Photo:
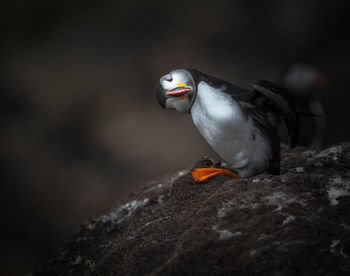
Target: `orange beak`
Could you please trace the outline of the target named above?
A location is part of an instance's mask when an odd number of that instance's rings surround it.
[[[166,93],[167,96],[172,96],[179,97],[184,95],[193,90],[191,89],[193,88],[187,87],[177,87],[177,88],[170,90],[169,89]]]

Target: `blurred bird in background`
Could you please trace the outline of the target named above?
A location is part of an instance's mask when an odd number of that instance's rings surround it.
[[[296,63],[287,69],[281,78],[280,82],[283,87],[287,88],[288,93],[296,104],[296,109],[302,111],[299,115],[299,135],[297,145],[315,149],[321,149],[325,139],[327,123],[326,116],[322,105],[319,99],[323,93],[326,93],[329,86],[329,80],[325,74],[310,64],[304,63]],[[288,138],[286,132],[282,131],[281,138],[283,142],[287,144]]]

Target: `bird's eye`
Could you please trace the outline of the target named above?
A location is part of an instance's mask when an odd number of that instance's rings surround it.
[[[173,79],[171,75],[167,75],[163,77],[165,78],[164,79],[169,82],[171,82]]]

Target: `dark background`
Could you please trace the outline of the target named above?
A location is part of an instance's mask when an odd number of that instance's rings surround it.
[[[27,1],[13,0],[0,3],[0,105],[1,135],[0,140],[1,184],[0,189],[1,224],[0,275],[23,275],[52,257],[74,231],[76,225],[84,220],[93,218],[112,208],[120,198],[139,185],[160,175],[189,167],[204,154],[215,155],[198,133],[189,116],[161,110],[155,100],[153,88],[159,77],[176,68],[195,68],[245,87],[254,79],[278,80],[285,69],[297,62],[308,62],[326,74],[329,80],[329,88],[318,95],[324,107],[328,122],[328,130],[324,146],[349,139],[350,92],[349,75],[349,1],[295,1],[291,0],[257,1],[246,0],[224,1],[56,1]]]

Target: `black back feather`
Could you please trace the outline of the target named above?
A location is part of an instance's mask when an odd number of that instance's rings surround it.
[[[281,115],[287,127],[290,145],[291,147],[295,147],[298,138],[299,132],[299,123],[297,111],[294,103],[283,88],[271,82],[263,80],[252,82],[253,87],[255,91],[262,94],[269,99]]]

